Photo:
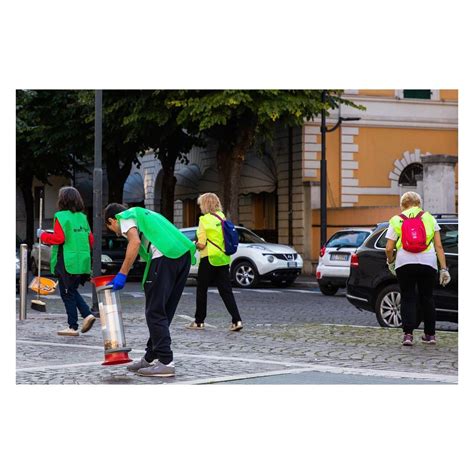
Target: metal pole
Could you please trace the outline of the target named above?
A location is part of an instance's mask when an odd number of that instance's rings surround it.
[[[28,248],[27,244],[21,244],[20,247],[20,305],[19,320],[27,320],[27,311],[26,313],[27,305],[27,262]]]
[[[293,128],[289,126],[288,131],[288,170],[288,243],[291,247],[293,244]]]
[[[326,90],[323,90],[322,95],[323,109],[321,119],[321,158],[320,169],[321,173],[320,178],[320,248],[325,244],[327,237],[327,198],[326,200],[327,193],[326,189],[327,185],[326,151],[326,118],[324,105],[326,101]]]
[[[101,276],[101,256],[102,228],[103,224],[102,219],[102,90],[95,90],[95,131],[94,154],[93,192],[93,233],[94,237],[93,258],[93,276]],[[92,308],[94,312],[98,312],[98,304],[97,295],[95,291],[92,292],[93,300]]]

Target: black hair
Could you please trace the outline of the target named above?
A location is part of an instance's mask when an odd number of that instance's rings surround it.
[[[63,211],[68,210],[72,212],[84,212],[85,207],[81,196],[79,192],[76,188],[69,186],[64,186],[59,191],[57,205],[59,211]]]
[[[112,203],[108,204],[104,211],[104,216],[106,225],[107,224],[109,224],[108,219],[110,218],[115,219],[116,214],[118,214],[126,210],[127,206],[124,205],[119,203]]]

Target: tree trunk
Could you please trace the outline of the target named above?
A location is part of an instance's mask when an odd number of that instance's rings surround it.
[[[241,171],[245,156],[253,142],[255,131],[252,127],[240,131],[236,141],[236,145],[230,149],[224,142],[219,145],[216,158],[218,171],[219,181],[220,196],[226,217],[235,224],[239,224],[239,198]]]
[[[124,184],[130,173],[132,162],[128,160],[120,167],[120,157],[116,155],[112,157],[107,155],[106,163],[108,186],[108,202],[123,203],[123,192]]]
[[[32,189],[33,178],[31,174],[30,176],[26,177],[20,182],[18,183],[24,200],[25,205],[26,219],[26,242],[30,248],[34,242],[34,201]]]
[[[163,171],[163,175],[161,193],[161,207],[160,211],[163,216],[167,218],[170,222],[174,222],[174,197],[176,182],[176,178],[174,175],[174,171],[176,159],[174,158],[168,158],[168,159],[161,161]]]
[[[243,158],[236,156],[233,150],[228,150],[220,149],[217,153],[217,163],[219,179],[219,192],[224,213],[225,213],[227,218],[237,225],[239,222],[239,201],[240,179],[241,170],[243,162]]]

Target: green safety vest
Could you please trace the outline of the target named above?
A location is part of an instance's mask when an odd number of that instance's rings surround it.
[[[65,236],[65,240],[63,244],[63,250],[64,264],[67,272],[72,275],[90,274],[91,270],[91,260],[89,238],[90,228],[85,214],[81,212],[73,212],[68,210],[57,212],[54,216],[54,224],[58,219]],[[59,245],[53,245],[51,251],[51,259],[50,263],[51,273],[55,274]]]
[[[210,213],[208,213],[203,216],[201,216],[199,220],[206,232],[208,256],[209,262],[214,266],[220,266],[229,265],[232,258],[224,253],[225,245],[221,221]],[[220,210],[215,213],[225,220],[225,216]],[[215,245],[209,242],[210,239]]]
[[[428,246],[422,253],[426,252],[432,249],[433,247],[432,241],[434,237],[436,220],[429,212],[424,212],[421,218],[423,223],[425,227],[426,235],[426,243]],[[389,222],[399,237],[396,243],[397,250],[402,247],[401,236],[401,231],[403,220],[397,215],[391,218]],[[418,207],[413,207],[402,212],[402,213],[408,217],[414,217],[423,210]]]
[[[182,256],[187,252],[190,252],[192,265],[196,263],[195,254],[195,244],[189,239],[176,227],[162,215],[153,211],[139,207],[133,207],[118,214],[114,217],[119,221],[123,219],[133,219],[136,221],[139,234],[141,234],[165,256],[172,259],[176,259]],[[151,262],[152,256],[142,242],[139,251],[140,257],[146,262],[146,266],[142,282],[142,287],[146,280]]]

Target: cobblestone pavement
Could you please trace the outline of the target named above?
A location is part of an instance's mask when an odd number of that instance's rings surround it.
[[[99,320],[89,333],[76,337],[58,337],[55,332],[64,326],[66,320],[61,300],[47,299],[48,314],[29,312],[27,321],[17,321],[17,384],[155,384],[178,383],[212,383],[282,374],[294,374],[317,371],[338,374],[351,374],[386,377],[387,383],[401,378],[449,383],[457,383],[458,359],[457,332],[438,332],[438,344],[434,346],[420,344],[421,330],[415,334],[416,344],[412,347],[401,347],[400,342],[401,330],[322,323],[316,318],[312,321],[305,316],[298,318],[298,311],[290,314],[280,301],[281,295],[268,293],[264,309],[265,314],[273,313],[273,319],[266,317],[259,318],[256,310],[244,319],[245,328],[239,333],[228,332],[229,319],[222,305],[210,295],[206,331],[191,331],[184,328],[194,311],[194,300],[183,297],[171,327],[177,377],[168,379],[140,377],[127,371],[125,366],[102,366],[103,350]],[[127,345],[132,348],[131,357],[141,357],[148,333],[143,312],[144,299],[138,294],[122,298]],[[307,294],[285,293],[295,306]]]

